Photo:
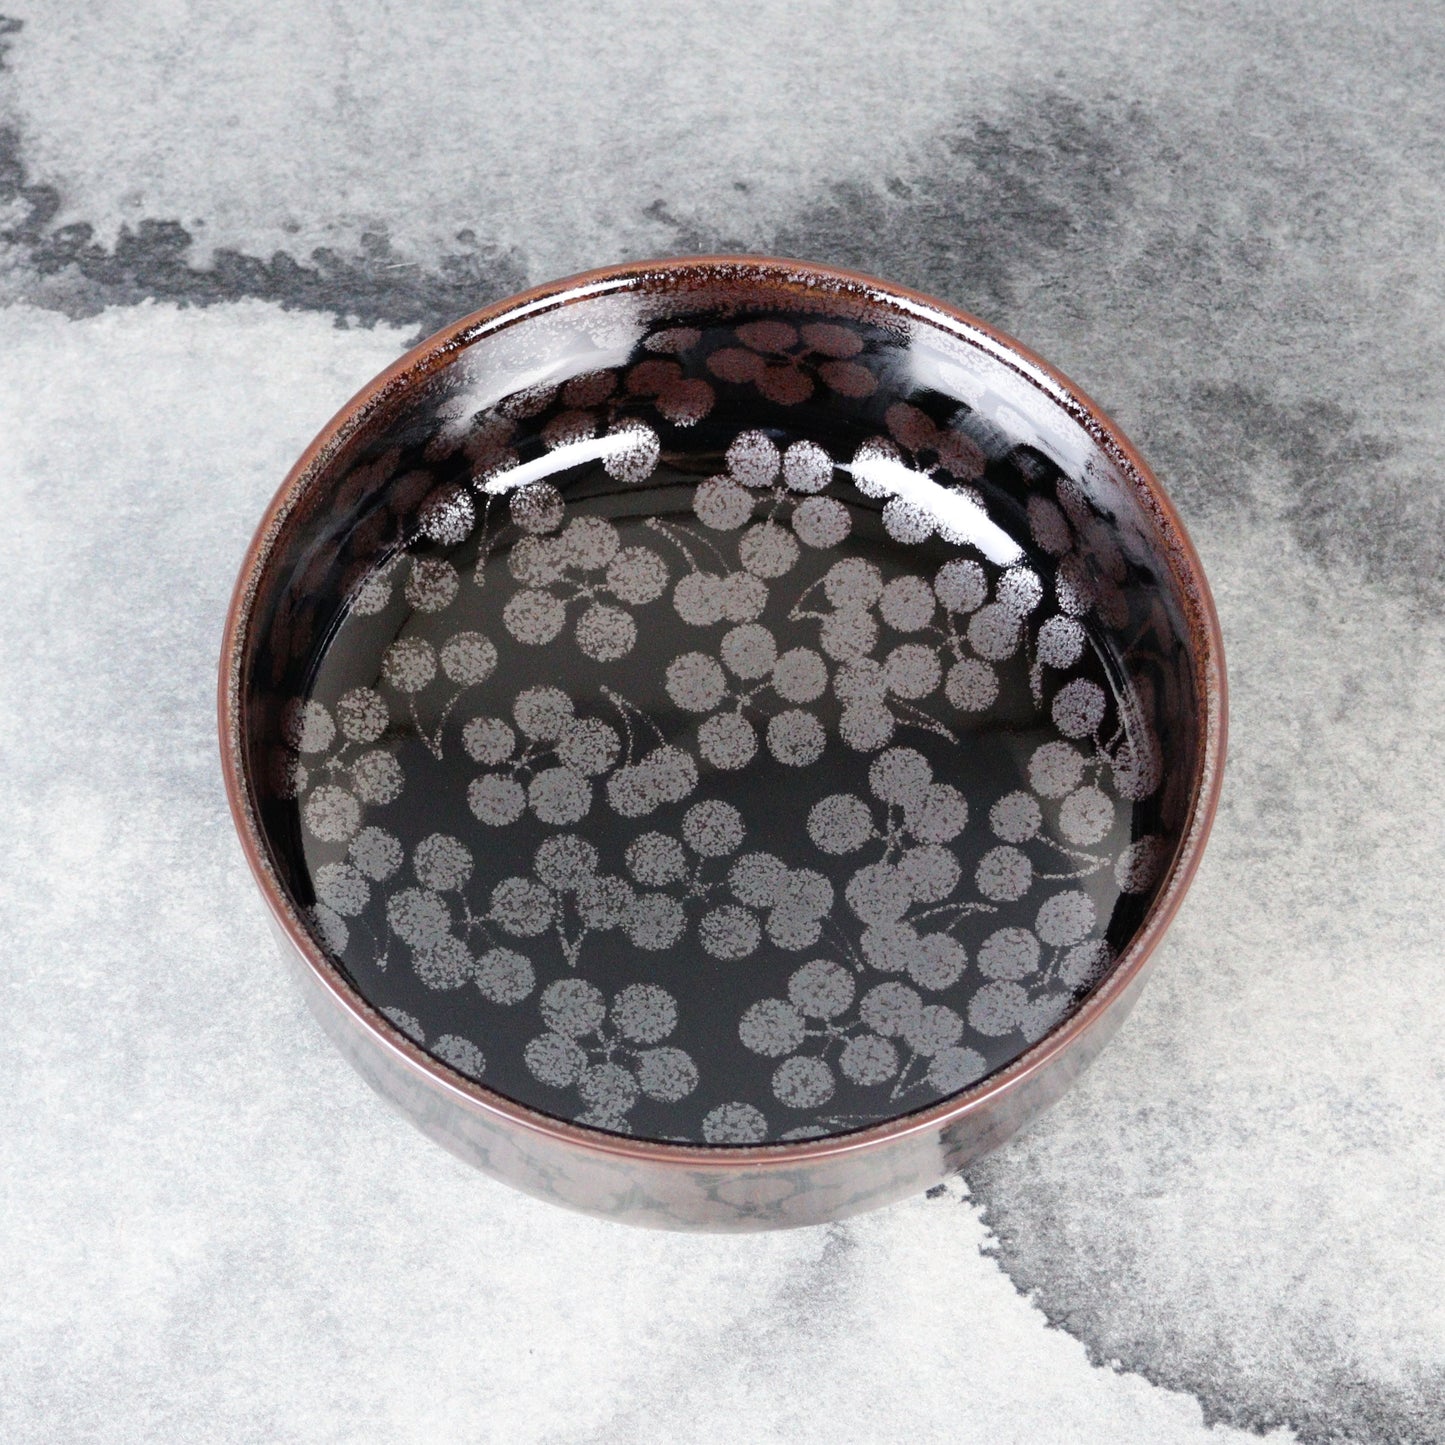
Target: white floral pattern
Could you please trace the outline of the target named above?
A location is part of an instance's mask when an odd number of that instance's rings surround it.
[[[677,1027],[677,1002],[664,988],[639,982],[624,987],[609,1001],[597,987],[582,978],[560,978],[540,995],[540,1012],[547,1030],[528,1041],[524,1055],[527,1070],[542,1084],[552,1089],[575,1090],[584,1107],[576,1121],[620,1133],[632,1132],[627,1117],[641,1095],[670,1105],[686,1098],[697,1088],[698,1074],[694,1062],[684,1050],[664,1043]]]
[[[633,366],[529,389],[480,412],[445,416],[424,448],[406,543],[358,574],[345,623],[376,667],[286,702],[267,772],[275,797],[293,800],[310,867],[310,926],[406,1033],[455,1069],[597,1128],[734,1144],[846,1130],[959,1091],[1047,1032],[1109,967],[1114,900],[1146,897],[1168,857],[1162,835],[1136,836],[1135,812],[1163,780],[1146,694],[1118,688],[1099,661],[1093,632],[1128,620],[1130,567],[1070,478],[1031,492],[1007,526],[983,480],[988,457],[967,416],[896,399],[879,410],[880,428],[841,456],[794,425],[723,432],[708,475],[669,472],[668,436],[720,427],[730,386],[792,412],[819,392],[866,398],[877,389],[862,342],[848,328],[758,322],[698,362],[702,333],[680,326],[651,335]],[[602,499],[640,487],[688,488],[686,504],[627,512],[573,497],[573,473],[606,477]],[[530,1008],[541,1022],[515,1058],[488,1030]],[[413,837],[408,818],[435,814],[447,822]]]
[[[897,981],[880,982],[858,997],[854,973],[834,962],[820,958],[803,965],[789,977],[787,998],[765,998],[750,1006],[738,1024],[743,1046],[761,1057],[780,1060],[770,1078],[774,1097],[789,1109],[817,1111],[834,1097],[839,1073],[861,1087],[889,1086],[889,1098],[894,1101],[926,1083],[942,1094],[952,1093],[984,1075],[987,1065],[981,1054],[960,1044],[965,1020],[945,1005],[926,1003],[916,989]]]

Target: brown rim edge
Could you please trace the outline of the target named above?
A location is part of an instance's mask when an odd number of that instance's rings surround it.
[[[855,271],[777,257],[725,254],[658,259],[595,269],[521,292],[468,315],[418,344],[355,394],[333,417],[292,467],[269,505],[246,551],[225,620],[218,683],[219,742],[227,804],[248,865],[277,925],[342,1012],[404,1068],[460,1105],[569,1147],[624,1160],[691,1169],[771,1169],[872,1151],[904,1138],[938,1132],[1017,1090],[1094,1028],[1145,966],[1177,913],[1198,868],[1219,804],[1227,742],[1227,687],[1220,622],[1202,564],[1182,521],[1155,475],[1115,423],[1068,377],[1002,331],[934,297]],[[1005,1068],[942,1102],[850,1134],[794,1142],[750,1145],[675,1144],[608,1134],[533,1111],[455,1072],[420,1049],[355,992],[315,944],[288,901],[267,859],[245,780],[240,729],[244,647],[259,578],[280,528],[309,481],[352,434],[408,383],[437,371],[485,332],[532,314],[618,289],[667,288],[682,278],[730,275],[808,289],[861,292],[872,306],[935,324],[1000,360],[1066,410],[1121,466],[1164,533],[1172,573],[1185,605],[1195,651],[1194,684],[1203,708],[1203,740],[1188,819],[1164,884],[1140,927],[1107,976],[1074,1012]]]

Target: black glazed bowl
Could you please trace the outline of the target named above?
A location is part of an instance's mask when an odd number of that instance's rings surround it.
[[[939,303],[870,279],[801,263],[736,257],[635,264],[559,282],[476,314],[421,345],[348,404],[297,465],[266,516],[241,572],[222,656],[221,729],[226,781],[238,831],[284,948],[319,1017],[367,1079],[433,1136],[504,1180],[573,1206],[644,1224],[750,1229],[835,1218],[930,1185],[1052,1102],[1118,1024],[1198,862],[1218,794],[1226,700],[1218,623],[1197,559],[1167,498],[1116,428],[1057,373],[984,325]]]

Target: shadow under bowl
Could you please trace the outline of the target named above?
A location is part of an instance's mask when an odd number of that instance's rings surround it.
[[[817,1223],[933,1185],[1052,1103],[1119,1024],[1198,863],[1217,799],[1225,740],[1225,687],[1219,626],[1199,563],[1165,494],[1119,431],[1066,380],[1004,336],[944,304],[862,276],[792,261],[723,256],[623,266],[552,284],[479,312],[418,346],[341,410],[287,477],[246,556],[225,633],[219,701],[224,772],[235,823],[286,955],[322,1024],[378,1092],[462,1158],[531,1193],[602,1215],[662,1227],[744,1229]]]

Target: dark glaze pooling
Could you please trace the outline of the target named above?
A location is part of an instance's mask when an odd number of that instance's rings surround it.
[[[273,784],[264,815],[277,869],[355,988],[439,1059],[547,1115],[648,1138],[729,1144],[847,1132],[927,1106],[1006,1065],[1076,1006],[1138,929],[1180,830],[1196,741],[1179,720],[1190,691],[1188,648],[1143,545],[1131,555],[1097,477],[1077,477],[914,364],[917,346],[896,332],[772,309],[700,325],[684,313],[649,319],[627,357],[603,369],[559,340],[541,386],[520,397],[486,396],[485,368],[449,367],[384,434],[360,437],[295,575],[302,585],[271,608],[270,676],[258,680],[275,722],[254,766]],[[700,483],[730,473],[729,448],[760,431],[785,462],[799,441],[823,448],[833,465],[820,492],[754,486],[746,522],[694,504]],[[929,496],[977,498],[991,528],[982,545],[888,517],[889,495],[854,460],[880,437]],[[550,723],[528,743],[516,700],[547,698],[564,691],[580,726],[564,758]],[[760,628],[778,654],[810,653],[828,675],[819,695],[761,672]],[[809,497],[829,498],[849,519],[844,539],[792,520]],[[696,767],[640,782],[618,775],[662,748]],[[997,627],[968,627],[1007,594],[1020,641],[1006,656]],[[982,603],[937,579],[958,560],[978,564],[986,589]],[[741,578],[726,606],[696,598],[698,573]],[[514,601],[527,586],[562,603],[563,621],[531,616]],[[778,559],[744,566],[742,540],[768,525]],[[344,724],[359,688],[384,700],[385,719]],[[1050,619],[1052,635],[1082,629],[1077,659],[1051,667]],[[705,747],[700,727],[742,709],[755,745],[729,724]],[[961,664],[994,677],[991,701],[949,676]],[[1081,759],[1077,778],[1036,761],[1049,745]],[[1171,730],[1183,764],[1160,768],[1158,736]],[[608,436],[641,425],[654,441],[620,449]],[[388,867],[370,829],[399,842],[402,862]],[[711,660],[677,681],[669,666],[696,653]],[[507,722],[517,745],[503,760],[500,729],[477,718]],[[1067,686],[1086,701],[1082,718],[1057,700]],[[963,797],[968,821],[958,821],[938,784]],[[879,695],[878,665],[902,687]],[[859,677],[873,704],[859,725]],[[717,672],[730,693],[709,709]]]

